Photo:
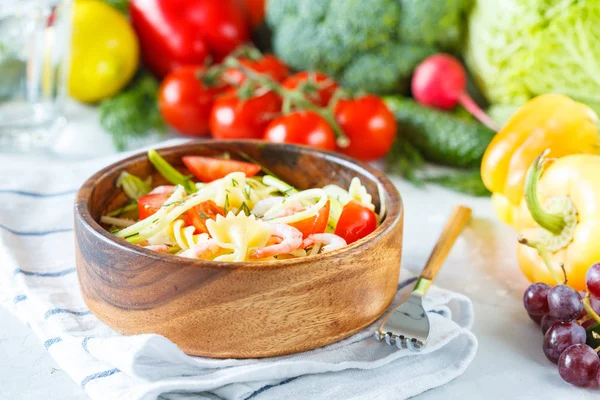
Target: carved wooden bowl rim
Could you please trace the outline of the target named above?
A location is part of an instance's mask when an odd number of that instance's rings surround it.
[[[194,141],[179,145],[155,148],[160,153],[167,153],[179,152],[183,155],[190,145],[200,145],[208,147],[223,147],[239,145],[260,146],[283,152],[296,152],[326,159],[335,163],[346,169],[356,170],[382,185],[386,203],[386,214],[382,222],[375,231],[363,238],[342,248],[312,257],[303,257],[279,260],[244,262],[232,262],[190,259],[168,254],[165,254],[132,244],[125,240],[117,237],[101,226],[92,216],[89,209],[90,200],[93,195],[96,182],[119,171],[124,170],[131,163],[147,160],[147,152],[143,151],[109,165],[96,173],[86,180],[78,191],[75,200],[75,214],[82,222],[84,227],[93,232],[97,239],[107,242],[124,253],[172,263],[180,263],[200,268],[235,269],[243,270],[250,269],[256,270],[261,269],[284,268],[304,263],[332,259],[338,259],[355,249],[366,250],[374,245],[380,238],[384,237],[398,225],[404,212],[401,197],[397,189],[390,179],[381,172],[365,163],[341,154],[322,150],[307,146],[290,144],[270,143],[258,140],[209,140],[205,141]]]

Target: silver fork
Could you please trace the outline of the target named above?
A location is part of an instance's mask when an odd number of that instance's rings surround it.
[[[454,243],[471,216],[471,209],[464,206],[457,206],[454,210],[452,215],[446,224],[428,260],[407,301],[401,304],[394,310],[387,314],[374,335],[375,340],[384,341],[389,345],[418,352],[426,346],[430,330],[430,324],[428,316],[422,304],[423,298],[433,280],[441,268]]]

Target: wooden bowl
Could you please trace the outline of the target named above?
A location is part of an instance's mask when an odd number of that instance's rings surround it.
[[[193,260],[147,250],[114,236],[98,223],[100,216],[123,205],[126,199],[121,190],[115,187],[116,178],[124,170],[141,177],[153,176],[155,183],[161,180],[143,152],[105,168],[87,180],[77,194],[75,208],[76,263],[82,294],[91,311],[101,320],[114,329],[125,334],[155,333],[165,336],[190,355],[224,358],[251,358],[282,355],[317,348],[350,336],[375,321],[392,301],[398,284],[402,244],[403,212],[400,196],[391,181],[375,169],[341,155],[300,146],[275,144],[253,141],[203,141],[162,149],[158,152],[170,163],[184,171],[180,158],[184,155],[220,155],[227,151],[234,157],[241,152],[246,153],[285,180],[302,189],[334,183],[347,187],[354,176],[359,177],[379,207],[378,183],[382,184],[388,214],[375,232],[347,247],[318,256],[277,261],[236,263]]]

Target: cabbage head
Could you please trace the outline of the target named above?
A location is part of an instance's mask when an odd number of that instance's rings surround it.
[[[476,0],[470,15],[465,57],[467,64],[477,83],[490,102],[504,104],[520,104],[537,95],[550,92],[561,93],[592,105],[600,103],[600,0]]]

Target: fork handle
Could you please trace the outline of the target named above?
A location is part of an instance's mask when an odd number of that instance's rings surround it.
[[[471,209],[465,206],[460,205],[454,208],[453,214],[447,222],[429,258],[425,267],[422,272],[414,290],[423,296],[441,268],[451,249],[464,227],[468,222],[471,215]]]

